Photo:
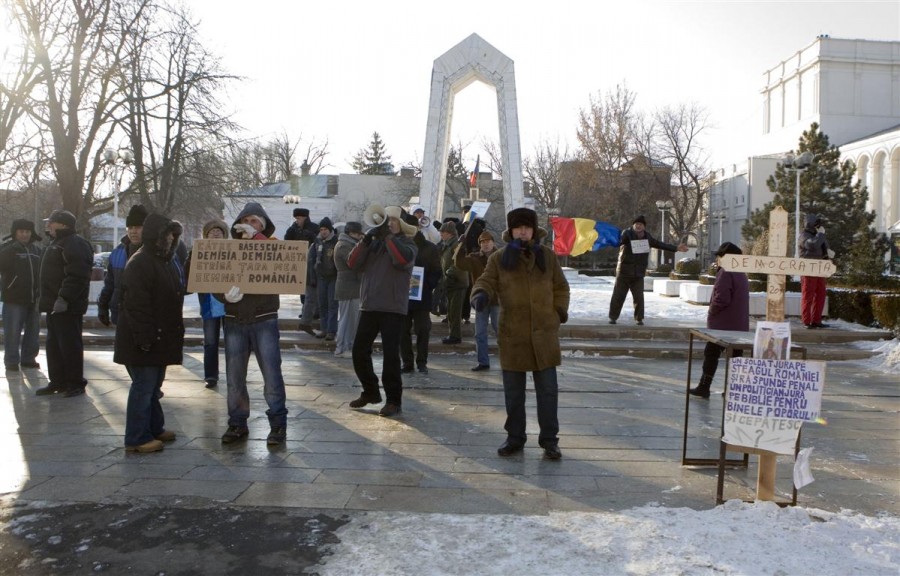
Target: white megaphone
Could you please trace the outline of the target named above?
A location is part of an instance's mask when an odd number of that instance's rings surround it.
[[[365,224],[370,227],[378,227],[385,223],[387,219],[385,208],[383,206],[376,204],[372,204],[366,208],[363,218]]]

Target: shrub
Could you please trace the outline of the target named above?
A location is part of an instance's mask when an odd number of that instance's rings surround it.
[[[672,272],[673,268],[670,264],[660,264],[655,271],[650,272],[649,276],[660,277],[666,277]]]
[[[874,317],[882,327],[892,330],[895,334],[900,335],[900,294],[873,294],[871,298],[871,308]]]

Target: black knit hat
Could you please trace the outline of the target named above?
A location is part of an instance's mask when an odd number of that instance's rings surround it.
[[[333,234],[334,230],[334,227],[331,220],[327,217],[325,217],[320,221],[319,226],[319,228],[325,228],[329,229]]]
[[[34,223],[32,221],[25,219],[17,219],[12,222],[9,236],[3,238],[4,241],[13,238],[18,230],[26,230],[31,232],[31,237],[32,241],[39,241],[43,239],[36,232]]]
[[[633,224],[636,223],[640,223],[646,226],[647,223],[645,218],[643,215],[639,215],[633,220]]]
[[[132,206],[126,218],[126,227],[138,226],[142,226],[148,214],[148,212],[144,206],[140,204]]]
[[[724,242],[718,249],[716,253],[716,257],[721,257],[728,254],[742,255],[742,250],[738,246],[730,242]]]
[[[521,226],[526,226],[531,227],[536,233],[538,229],[537,215],[535,211],[524,207],[511,210],[507,215],[507,227],[509,231]]]
[[[295,208],[293,211],[293,217],[303,216],[308,218],[309,216],[309,210],[305,208]]]

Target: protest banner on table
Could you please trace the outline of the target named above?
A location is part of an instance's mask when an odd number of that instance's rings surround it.
[[[187,290],[197,293],[224,293],[236,285],[245,294],[304,294],[305,290],[308,246],[307,242],[267,240],[196,239],[191,254],[191,264]]]
[[[798,433],[804,421],[815,421],[820,418],[821,400],[825,374],[825,363],[820,361],[771,360],[739,357],[730,359],[729,379],[727,389],[723,441],[732,445],[751,447],[782,454],[793,455]]]

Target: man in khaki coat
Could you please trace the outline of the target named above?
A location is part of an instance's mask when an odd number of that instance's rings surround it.
[[[508,438],[498,449],[499,456],[508,457],[522,450],[527,440],[525,402],[526,372],[532,372],[536,395],[540,445],[547,459],[556,460],[561,458],[557,435],[559,430],[557,413],[558,389],[556,367],[562,363],[559,341],[559,325],[566,322],[570,296],[569,287],[556,256],[550,248],[540,244],[547,232],[537,226],[537,214],[528,208],[517,208],[507,213],[507,229],[503,234],[503,240],[508,243],[505,248],[492,254],[483,273],[473,287],[471,302],[476,311],[486,310],[492,301],[498,301],[500,306],[499,332],[498,341],[507,415],[505,426]]]

